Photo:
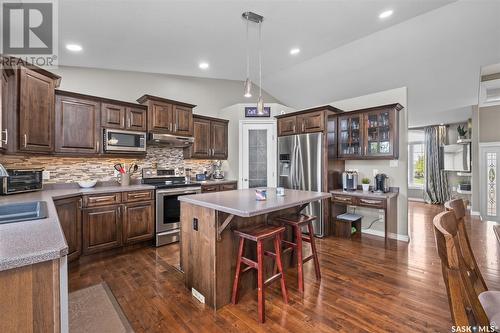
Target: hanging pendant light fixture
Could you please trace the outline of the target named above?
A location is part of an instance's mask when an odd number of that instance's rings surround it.
[[[245,81],[244,88],[244,97],[251,97],[252,83],[250,79],[250,68],[249,45],[248,33],[249,25],[249,21],[259,24],[259,97],[257,103],[257,113],[261,115],[264,113],[264,103],[262,95],[262,38],[262,29],[261,25],[264,18],[260,15],[256,14],[252,12],[245,12],[241,15],[247,22],[246,32],[247,52],[247,77]]]
[[[250,79],[250,66],[249,45],[249,21],[247,18],[246,27],[246,67],[247,65],[246,72],[246,78],[244,86],[244,97],[248,98],[252,97],[251,91],[252,89],[252,83]]]

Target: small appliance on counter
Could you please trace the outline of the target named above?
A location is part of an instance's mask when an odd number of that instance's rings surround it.
[[[215,160],[212,166],[213,166],[213,176],[212,174],[213,179],[220,179],[218,180],[224,179],[224,173],[222,170],[222,161],[218,160],[216,162]]]
[[[358,173],[355,171],[344,171],[342,175],[342,180],[343,190],[346,191],[356,191],[358,186]]]
[[[21,193],[42,190],[42,182],[43,168],[31,168],[29,169],[6,169],[7,176],[0,176],[1,182],[0,194],[4,195],[17,193]]]
[[[377,174],[375,177],[375,185],[374,192],[379,193],[385,193],[389,192],[388,180],[388,176],[385,174]]]

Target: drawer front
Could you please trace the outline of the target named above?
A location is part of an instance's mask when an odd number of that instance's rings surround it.
[[[333,194],[332,198],[331,200],[336,203],[348,205],[354,205],[355,203],[355,198],[350,196],[343,195],[339,195]]]
[[[122,193],[122,201],[125,202],[135,202],[153,200],[154,198],[153,191],[149,190],[145,190],[147,191],[136,191],[126,192]]]
[[[358,205],[361,206],[369,207],[374,208],[384,209],[386,205],[386,201],[385,199],[381,199],[367,198],[362,197],[358,198]]]
[[[221,184],[220,187],[220,191],[224,191],[235,190],[237,189],[237,183],[231,183],[227,184]]]
[[[87,195],[83,196],[83,203],[84,207],[91,207],[104,206],[118,204],[121,202],[121,193],[109,193],[107,194],[91,195]]]
[[[202,191],[202,193],[211,192],[216,192],[220,190],[220,189],[219,185],[202,185],[201,189]]]

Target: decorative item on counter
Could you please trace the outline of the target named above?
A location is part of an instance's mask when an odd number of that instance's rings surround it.
[[[363,192],[368,192],[369,190],[370,183],[370,179],[365,177],[361,180]]]
[[[120,163],[118,163],[114,165],[115,170],[117,170],[120,174],[124,174],[126,173],[124,167],[123,169],[123,165]]]
[[[221,160],[217,160],[213,162],[213,178],[216,179],[224,179],[224,173],[222,170],[222,162]]]
[[[124,173],[123,172],[120,176],[120,185],[123,186],[129,186],[130,184],[130,174]]]
[[[279,196],[285,196],[285,191],[284,187],[277,187],[276,190],[276,195]]]
[[[267,200],[267,189],[255,189],[256,199],[258,201],[263,201]]]
[[[460,126],[460,124],[457,128],[458,136],[459,134],[459,139],[463,140],[467,138],[466,136],[467,134],[467,129],[466,131],[465,126]]]
[[[82,180],[77,182],[80,187],[83,188],[91,188],[95,186],[97,182],[97,180]]]
[[[207,177],[205,173],[200,173],[202,174],[196,174],[196,181],[206,181],[207,179]]]

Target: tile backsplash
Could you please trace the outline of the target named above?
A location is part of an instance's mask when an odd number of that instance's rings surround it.
[[[150,168],[156,165],[159,168],[177,168],[181,170],[188,168],[192,169],[191,175],[193,176],[197,173],[201,173],[205,170],[210,172],[212,168],[212,160],[184,160],[182,149],[176,148],[168,148],[156,146],[149,146],[145,157],[141,159],[114,157],[90,158],[80,157],[34,156],[10,155],[0,156],[0,163],[9,168],[41,167],[50,172],[50,180],[44,180],[44,184],[65,183],[72,183],[81,180],[91,179],[101,181],[111,181],[117,179],[114,175],[114,164],[119,163],[123,163],[127,166],[134,161],[139,165],[139,170],[132,178],[141,178],[141,168]]]

